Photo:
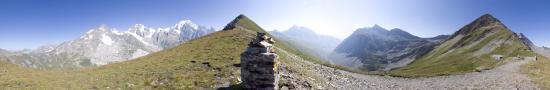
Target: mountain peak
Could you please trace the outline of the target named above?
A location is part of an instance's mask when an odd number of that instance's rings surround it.
[[[231,30],[235,28],[239,28],[241,29],[254,31],[259,32],[265,32],[265,30],[263,29],[253,21],[246,16],[242,14],[241,14],[238,16],[224,27],[222,30]]]
[[[95,32],[106,32],[110,29],[109,28],[107,25],[103,24],[101,25],[97,28],[91,29],[90,30],[85,33],[87,34],[91,34]]]
[[[305,31],[312,32],[314,31],[309,28],[304,26],[299,26],[295,25],[293,26],[286,31],[295,30]]]
[[[309,28],[303,26],[299,26],[295,25],[291,27],[287,30],[282,33],[284,33],[288,35],[303,35],[308,34],[305,36],[310,35],[315,35],[316,33],[312,30]]]
[[[53,51],[57,45],[55,44],[47,44],[43,45],[32,51],[35,53],[44,53]]]
[[[104,24],[100,25],[100,27],[98,29],[98,30],[103,31],[108,31],[109,27],[105,24]]]
[[[409,39],[419,39],[420,37],[415,36],[411,34],[410,33],[405,31],[398,28],[393,28],[395,29],[391,29],[389,32],[389,33],[397,36],[398,37],[403,37]]]
[[[84,34],[85,35],[80,36],[80,39],[88,40],[93,39],[95,39],[93,38],[98,39],[100,38],[94,38],[97,37],[98,37],[98,35],[109,33],[111,33],[118,32],[115,34],[120,34],[116,29],[108,27],[107,25],[103,24],[99,26],[99,27],[91,29]]]
[[[490,14],[485,14],[476,19],[476,21],[477,21],[482,24],[486,24],[500,22],[499,20],[492,15]]]
[[[106,24],[103,24],[99,25],[99,28],[108,28],[108,25]]]
[[[199,28],[198,25],[197,25],[190,20],[183,20],[179,21],[174,27],[177,28],[182,28],[186,26],[189,26],[194,29],[198,29]]]
[[[130,28],[129,27],[129,32],[134,32],[134,33],[139,31],[143,32],[145,29],[146,28],[145,25],[141,24],[135,24],[135,25]]]
[[[386,28],[382,27],[379,25],[375,24],[374,26],[370,27],[371,29],[376,30],[383,30],[388,31]]]
[[[248,17],[243,14],[241,14],[238,16],[224,27],[222,30],[230,30],[236,27],[237,23],[241,20],[243,19],[247,19]]]
[[[382,27],[377,24],[376,24],[370,28],[375,29],[384,29],[384,30],[386,29]]]
[[[398,33],[404,32],[409,33],[403,30],[398,28],[393,28],[395,29],[391,29],[390,32],[400,32]]]
[[[136,24],[132,27],[135,28],[145,28],[145,25],[141,24]]]
[[[237,16],[237,19],[248,18],[248,17],[243,14],[239,14],[241,15]]]
[[[375,25],[371,27],[363,28],[356,30],[367,34],[377,34],[390,32],[388,30],[380,26],[375,24]]]
[[[465,35],[472,32],[477,29],[481,27],[489,26],[494,25],[492,26],[497,26],[505,28],[507,28],[504,24],[503,24],[496,18],[490,14],[485,14],[481,16],[477,18],[477,19],[470,23],[465,26],[458,31],[450,37],[454,37],[458,35]],[[507,30],[509,29],[505,29]]]
[[[289,28],[291,29],[308,29],[308,28],[304,26],[294,25]]]

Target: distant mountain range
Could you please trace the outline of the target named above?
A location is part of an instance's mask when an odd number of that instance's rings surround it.
[[[286,42],[290,42],[291,46],[293,46],[301,50],[306,53],[311,54],[311,55],[323,58],[327,58],[326,55],[327,57],[341,41],[341,40],[331,36],[325,35],[321,35],[315,32],[309,28],[301,26],[292,26],[292,27],[285,31],[270,31],[269,33],[275,37]]]
[[[520,33],[519,36],[523,42],[525,44],[529,46],[531,50],[538,54],[542,55],[546,57],[550,57],[550,48],[537,46],[525,36],[524,35]]]
[[[550,48],[546,47],[543,47],[533,46],[533,50],[537,53],[547,57],[550,57]]]
[[[4,51],[0,53],[0,55],[7,59],[10,62],[29,67],[46,69],[75,68],[92,66],[109,64],[110,63],[123,61],[140,57],[154,52],[173,47],[182,43],[205,35],[217,31],[212,28],[197,25],[189,20],[183,20],[171,27],[161,28],[150,28],[138,23],[126,31],[119,31],[113,28],[110,28],[105,25],[90,30],[80,37],[80,38],[62,43],[58,45],[46,45],[34,50],[14,51]]]
[[[377,25],[372,26],[374,27],[366,28],[362,28],[358,29],[351,35],[342,42],[334,51],[330,56],[332,62],[336,64],[358,68],[371,71],[380,70],[387,70],[398,67],[401,67],[408,64],[418,57],[419,57],[428,52],[436,45],[437,45],[448,37],[447,35],[443,35],[432,38],[420,38],[400,29],[394,29],[388,30]]]

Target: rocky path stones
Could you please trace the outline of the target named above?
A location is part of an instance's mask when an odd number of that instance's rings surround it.
[[[316,84],[323,86],[324,89],[353,90],[376,89],[374,90],[385,89],[397,89],[414,90],[418,89],[422,90],[427,89],[472,89],[507,90],[511,89],[530,90],[539,90],[542,89],[533,84],[527,75],[520,73],[520,66],[532,60],[512,60],[509,62],[493,69],[479,72],[475,72],[459,75],[442,76],[422,78],[404,78],[384,76],[366,75],[353,73],[335,69],[306,61],[292,54],[285,51],[280,51],[289,55],[297,61],[295,63],[300,63],[315,75],[318,75],[326,81],[326,83]]]

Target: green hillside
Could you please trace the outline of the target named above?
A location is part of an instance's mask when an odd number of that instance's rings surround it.
[[[457,74],[488,69],[498,66],[502,64],[513,57],[520,56],[535,56],[532,52],[528,50],[528,46],[522,43],[518,36],[501,23],[501,22],[492,16],[487,14],[482,16],[471,23],[465,26],[454,34],[453,34],[451,38],[447,40],[425,55],[406,66],[390,72],[390,75],[407,77],[430,76]],[[496,60],[491,57],[494,55],[503,55],[503,60]]]
[[[527,73],[532,80],[538,85],[548,90],[550,89],[550,59],[541,55],[537,55],[538,58],[537,61],[529,62],[528,64],[522,65],[522,66],[521,70],[525,73]]]
[[[111,64],[95,68],[91,68],[69,71],[47,71],[24,68],[4,62],[0,62],[0,88],[9,89],[20,89],[24,88],[29,89],[210,89],[229,85],[238,86],[240,75],[240,55],[245,49],[247,45],[255,36],[257,31],[266,32],[245,16],[242,15],[238,17],[235,25],[239,27],[213,33],[208,35],[188,42],[173,48],[154,53],[134,60]],[[277,42],[276,47],[278,47],[276,51],[283,50],[301,56],[307,60],[327,64],[318,59],[306,55],[296,50],[286,46],[286,42]],[[297,69],[297,65],[292,62],[285,53],[280,53],[280,61],[287,66],[288,69],[292,69],[301,75],[308,75],[308,73]],[[317,78],[310,74],[311,78]]]

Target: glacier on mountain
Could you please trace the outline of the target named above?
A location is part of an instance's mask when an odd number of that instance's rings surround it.
[[[92,66],[103,65],[111,63],[124,61],[137,58],[165,49],[174,47],[185,42],[208,34],[217,31],[210,27],[210,28],[198,25],[189,20],[182,20],[173,26],[162,28],[149,28],[142,24],[136,24],[128,29],[127,31],[119,31],[116,29],[107,27],[107,25],[102,25],[99,27],[88,31],[78,39],[64,42],[58,45],[45,47],[31,51],[36,53],[23,53],[12,51],[13,53],[2,55],[13,63],[28,67],[45,68],[75,68]]]
[[[112,39],[108,36],[105,35],[107,34],[102,34],[102,39],[101,40],[104,44],[108,45],[112,45],[114,43]]]

